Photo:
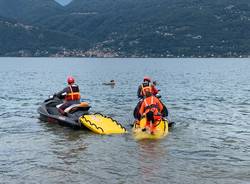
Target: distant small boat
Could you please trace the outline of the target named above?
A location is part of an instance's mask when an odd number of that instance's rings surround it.
[[[115,85],[115,81],[113,80],[111,80],[108,82],[101,83],[104,85]]]

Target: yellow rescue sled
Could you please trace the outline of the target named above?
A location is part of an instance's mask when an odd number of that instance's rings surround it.
[[[119,123],[115,120],[110,117],[108,117],[98,113],[94,113],[96,114],[83,115],[83,116],[79,118],[80,122],[86,127],[95,133],[100,134],[119,134],[126,133],[126,129]]]
[[[147,128],[146,127],[146,118],[144,117],[139,121],[134,123],[133,130],[132,128],[134,138],[137,140],[148,139],[161,139],[165,137],[168,133],[168,123],[169,123],[167,119],[162,119],[156,122],[151,126],[154,126],[154,131],[152,132]]]

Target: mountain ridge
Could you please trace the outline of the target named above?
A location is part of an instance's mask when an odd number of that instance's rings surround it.
[[[78,37],[72,36],[65,33],[58,32],[39,28],[39,27],[29,25],[18,22],[13,19],[3,18],[5,17],[0,17],[0,55],[3,56],[50,56],[60,54],[62,50],[64,51],[71,50],[75,50],[75,52],[79,52],[83,50],[86,50],[87,46],[86,41]]]
[[[113,53],[114,56],[123,57],[243,57],[250,55],[250,35],[249,31],[250,25],[250,3],[246,0],[237,1],[235,0],[208,1],[202,0],[158,0],[156,1],[148,0],[74,0],[66,6],[57,5],[49,0],[42,3],[38,0],[40,5],[36,7],[41,10],[44,10],[39,7],[46,7],[47,13],[37,11],[33,12],[29,10],[33,16],[26,16],[25,14],[20,17],[10,16],[18,21],[27,23],[43,29],[51,30],[73,36],[83,39],[88,47],[85,51],[106,52]],[[5,0],[0,0],[0,2],[8,2]]]

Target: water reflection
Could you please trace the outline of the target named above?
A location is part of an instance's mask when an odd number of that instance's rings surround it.
[[[141,179],[142,183],[152,181],[151,179],[157,176],[157,173],[161,170],[162,162],[163,160],[167,158],[167,154],[166,147],[163,146],[161,142],[161,140],[156,141],[154,140],[142,140],[144,141],[140,141],[137,143],[138,149],[138,158],[139,172],[139,176]]]

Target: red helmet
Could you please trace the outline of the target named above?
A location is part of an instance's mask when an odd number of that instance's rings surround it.
[[[68,84],[73,84],[75,81],[75,79],[71,76],[70,75],[67,79]]]
[[[148,77],[144,77],[143,81],[146,81],[151,82],[151,79]]]

